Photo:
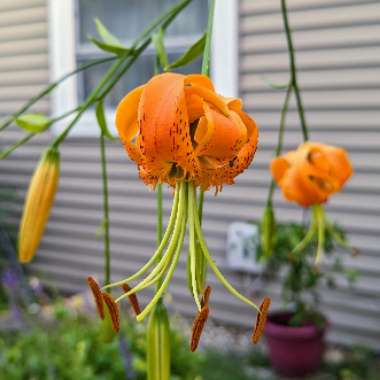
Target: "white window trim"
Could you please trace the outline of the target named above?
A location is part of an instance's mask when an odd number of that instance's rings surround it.
[[[238,96],[238,59],[239,55],[238,46],[238,0],[217,0],[216,5],[214,23],[214,29],[212,45],[212,57],[211,74],[216,90],[226,96]],[[75,8],[75,0],[48,0],[49,36],[50,81],[54,81],[61,77],[68,72],[75,70],[76,64],[75,51],[76,47]],[[77,78],[74,76],[64,81],[51,95],[51,114],[56,116],[76,107],[78,103]],[[70,132],[70,136],[94,136],[98,134],[94,112],[86,112],[74,129]],[[67,124],[67,120],[53,125],[53,133],[59,133]],[[106,112],[110,130],[115,132],[112,112]]]

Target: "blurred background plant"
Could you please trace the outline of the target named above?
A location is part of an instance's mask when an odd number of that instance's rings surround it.
[[[347,241],[344,232],[336,224],[333,229],[326,230],[324,245],[325,260],[322,268],[315,264],[315,253],[317,241],[313,241],[300,252],[292,253],[294,249],[303,239],[307,231],[307,226],[297,223],[288,223],[286,224],[277,224],[272,255],[267,260],[267,273],[270,279],[278,273],[280,280],[282,301],[284,306],[291,309],[293,316],[289,322],[292,326],[300,326],[308,321],[312,321],[318,325],[323,324],[324,319],[319,308],[319,303],[321,296],[321,287],[326,286],[330,288],[337,287],[337,276],[341,275],[345,278],[349,285],[353,285],[358,277],[358,272],[345,266],[342,259],[342,255],[337,246],[336,239],[333,234],[339,233],[339,241]],[[259,248],[259,255],[263,257],[263,251]]]

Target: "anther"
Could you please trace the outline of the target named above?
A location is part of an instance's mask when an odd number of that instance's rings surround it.
[[[136,316],[141,313],[141,311],[138,300],[137,295],[134,293],[133,293],[128,296],[128,298],[133,310],[136,315]],[[125,282],[122,286],[123,289],[125,293],[127,293],[131,290],[130,286],[126,283]]]
[[[204,306],[198,313],[193,323],[191,340],[190,344],[190,348],[191,352],[193,352],[197,349],[203,329],[208,318],[209,314],[209,310],[208,306]]]
[[[103,320],[105,317],[104,311],[104,307],[102,293],[99,286],[93,277],[89,276],[87,278],[87,282],[90,288],[94,298],[99,316]]]
[[[108,309],[111,318],[113,330],[117,333],[120,329],[120,316],[119,307],[110,294],[103,292],[102,295],[104,301]]]
[[[258,342],[263,334],[264,331],[267,318],[268,311],[271,303],[271,299],[267,296],[265,296],[263,301],[260,307],[260,311],[257,315],[256,322],[253,333],[251,339],[253,344],[259,343]]]

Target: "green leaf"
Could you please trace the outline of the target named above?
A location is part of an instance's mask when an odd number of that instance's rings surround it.
[[[158,32],[154,33],[152,36],[152,41],[154,45],[156,52],[157,56],[162,67],[164,68],[168,67],[169,63],[167,54],[165,50],[164,43],[164,32],[162,28],[160,28]]]
[[[101,41],[93,37],[89,37],[90,41],[94,43],[98,47],[103,50],[109,52],[119,55],[131,52],[131,50],[121,43],[119,39],[111,33],[109,31],[102,23],[99,19],[95,18],[96,27],[97,31],[102,40]]]
[[[103,100],[101,100],[97,103],[96,108],[96,115],[97,121],[102,132],[102,134],[110,140],[115,140],[115,137],[113,137],[108,128],[105,116],[104,108],[104,104]]]
[[[29,113],[31,114],[25,114],[20,116],[15,119],[16,124],[21,128],[27,131],[34,133],[40,133],[44,131],[50,126],[51,122],[51,120],[44,115],[39,113],[34,113],[36,114]]]
[[[186,52],[175,61],[169,65],[168,65],[167,69],[176,68],[186,65],[193,61],[200,55],[203,53],[206,41],[206,34],[203,34],[201,38],[194,43]]]
[[[267,84],[267,85],[273,89],[279,90],[283,89],[287,89],[289,86],[289,82],[283,83],[275,83],[270,81],[266,78],[265,77],[261,77],[261,80]]]
[[[101,41],[100,41],[93,37],[89,37],[89,40],[93,43],[99,48],[107,52],[113,53],[117,55],[120,55],[133,52],[132,51],[132,49],[127,48],[123,46],[118,46],[107,44]]]

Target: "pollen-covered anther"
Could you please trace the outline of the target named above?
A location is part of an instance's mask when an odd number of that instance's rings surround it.
[[[129,300],[130,303],[133,310],[136,315],[136,316],[141,313],[141,311],[138,299],[136,294],[134,293],[133,293],[128,296]],[[130,286],[126,283],[125,282],[122,286],[123,289],[125,293],[127,293],[131,290]]]
[[[267,296],[265,296],[263,301],[260,307],[260,311],[257,315],[256,322],[252,335],[251,339],[253,344],[257,344],[263,334],[265,328],[267,317],[268,311],[271,303],[271,299]]]
[[[199,344],[202,332],[207,321],[209,314],[209,310],[208,306],[204,306],[198,313],[193,323],[191,340],[190,344],[190,348],[191,352],[197,351],[196,350]]]
[[[203,294],[201,301],[201,305],[203,309],[204,306],[208,306],[209,302],[209,300],[212,288],[209,286],[208,286],[204,289]]]
[[[198,313],[193,323],[191,341],[190,345],[190,349],[193,353],[197,349],[200,339],[203,330],[208,318],[209,314],[209,300],[212,288],[208,286],[204,289],[202,297],[201,302],[202,309]]]
[[[102,297],[108,309],[111,318],[113,330],[117,333],[120,329],[120,316],[119,307],[117,303],[115,301],[109,293],[103,292]]]
[[[94,298],[98,313],[100,318],[103,320],[105,317],[104,311],[104,307],[102,293],[99,286],[95,280],[92,276],[88,276],[87,278],[87,282],[90,288]]]

